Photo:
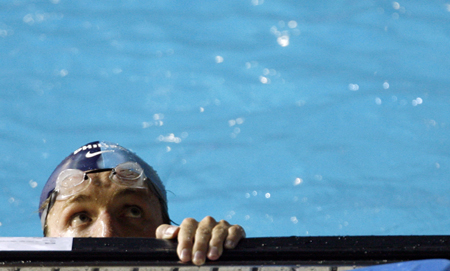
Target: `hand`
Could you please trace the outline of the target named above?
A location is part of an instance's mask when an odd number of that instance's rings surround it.
[[[191,261],[196,265],[201,265],[205,263],[206,257],[210,260],[217,260],[222,254],[224,248],[229,249],[235,248],[239,241],[246,236],[244,229],[238,225],[231,225],[226,221],[222,220],[218,222],[212,217],[208,216],[199,222],[192,218],[188,218],[184,219],[180,226],[176,226],[165,224],[159,226],[156,231],[156,238],[163,239],[173,239],[178,236],[178,241],[177,254],[182,262],[187,262]]]

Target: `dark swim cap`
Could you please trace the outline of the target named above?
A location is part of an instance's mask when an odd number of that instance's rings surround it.
[[[142,168],[147,178],[151,182],[147,182],[152,190],[153,189],[162,206],[163,218],[166,218],[170,220],[168,215],[166,190],[155,170],[134,153],[129,150],[114,143],[102,141],[97,141],[85,145],[75,151],[61,162],[54,171],[49,178],[41,193],[39,206],[42,207],[42,205],[52,194],[55,188],[57,179],[61,171],[68,169],[78,169],[82,171],[85,171],[101,169],[111,169],[122,163],[129,162],[137,162]],[[50,210],[47,208],[41,208],[39,212],[43,228],[45,224],[46,215]],[[44,217],[42,216],[45,212]]]

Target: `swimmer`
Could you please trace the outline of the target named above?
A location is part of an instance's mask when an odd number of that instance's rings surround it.
[[[163,184],[154,169],[132,152],[114,143],[97,141],[88,144],[76,150],[58,165],[48,180],[42,192],[40,199],[40,215],[44,236],[51,237],[149,237],[163,239],[178,239],[177,254],[182,262],[192,262],[197,265],[201,265],[207,260],[217,260],[221,255],[224,249],[233,249],[241,239],[245,237],[245,232],[240,225],[231,225],[223,220],[219,222],[208,216],[199,222],[191,218],[187,218],[178,226],[171,225],[171,220],[168,213],[166,192]]]

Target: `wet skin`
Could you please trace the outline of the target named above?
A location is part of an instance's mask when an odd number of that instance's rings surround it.
[[[128,188],[117,184],[110,181],[109,177],[110,171],[95,173],[90,173],[91,183],[85,190],[65,200],[57,200],[50,210],[47,220],[47,236],[52,237],[150,237],[162,239],[178,239],[177,253],[182,263],[191,261],[197,265],[203,264],[207,258],[211,260],[217,260],[222,253],[224,248],[230,249],[235,247],[241,238],[245,238],[245,231],[238,225],[231,225],[223,220],[218,222],[209,216],[198,222],[191,218],[184,219],[179,227],[163,223],[160,204],[156,196],[146,188]]]

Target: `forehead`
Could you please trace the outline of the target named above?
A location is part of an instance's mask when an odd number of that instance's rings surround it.
[[[114,183],[110,180],[109,176],[110,176],[112,169],[107,169],[109,170],[101,170],[97,171],[87,172],[86,173],[89,177],[91,180],[91,185],[95,187],[102,187],[106,188],[114,185]],[[88,186],[86,190],[87,190],[91,187]],[[116,188],[120,190],[120,187]]]
[[[114,202],[123,198],[133,198],[137,200],[142,200],[152,202],[155,197],[154,195],[147,187],[143,188],[131,188],[117,184],[111,181],[109,177],[112,170],[106,170],[106,171],[86,173],[91,178],[91,183],[84,190],[69,198],[63,201],[66,205],[76,202],[93,201],[97,204],[109,204]]]

